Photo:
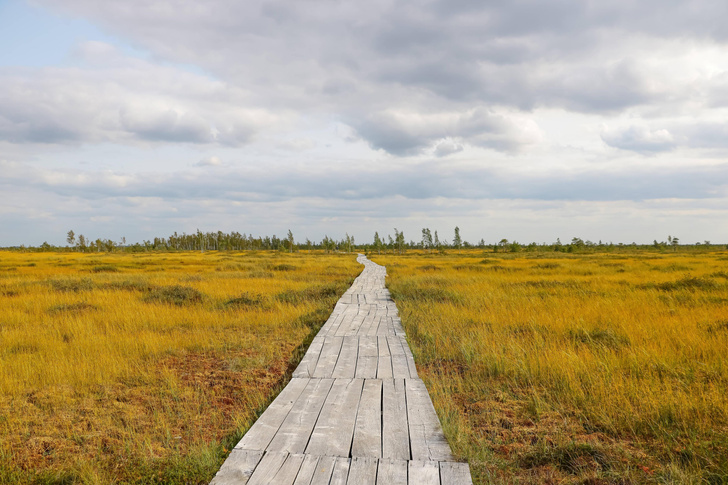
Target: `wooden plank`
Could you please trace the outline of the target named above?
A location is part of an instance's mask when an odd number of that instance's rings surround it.
[[[357,415],[353,439],[352,450],[352,457],[365,457],[380,458],[382,455],[382,380],[367,379],[365,380]]]
[[[376,484],[384,485],[407,485],[408,466],[408,462],[403,460],[379,460],[377,478]]]
[[[290,454],[278,471],[267,483],[274,483],[277,485],[293,485],[304,460],[304,454]]]
[[[382,322],[379,326],[376,334],[379,336],[385,336],[393,333],[391,326],[391,317],[385,315],[382,318]]]
[[[313,376],[317,378],[331,378],[337,361],[339,357],[343,341],[343,338],[339,337],[326,337],[324,342],[318,362],[314,372]]]
[[[440,426],[439,420],[433,406],[424,383],[418,379],[405,379],[407,411],[412,459],[428,461],[454,461],[448,444]]]
[[[367,336],[376,336],[378,332],[384,318],[378,310],[372,318],[372,324],[367,328],[366,333]]]
[[[380,336],[378,339],[378,358],[377,379],[390,379],[393,377],[392,368],[392,361],[386,337]]]
[[[405,383],[404,379],[383,380],[383,425],[382,440],[383,458],[387,459],[408,460],[411,458],[406,398]]]
[[[310,485],[328,485],[329,483],[335,466],[336,458],[329,456],[321,456],[319,459]]]
[[[250,478],[247,485],[264,485],[270,483],[270,478],[278,472],[288,456],[288,453],[274,452],[266,452]]]
[[[304,455],[304,459],[302,463],[293,485],[310,485],[316,470],[317,464],[318,466],[319,457],[314,455]]]
[[[435,461],[410,461],[408,465],[409,484],[426,485],[440,485],[439,468],[438,463]]]
[[[247,432],[235,448],[251,450],[265,450],[279,429],[293,407],[309,383],[309,379],[293,378],[263,413]]]
[[[318,361],[325,338],[316,336],[313,340],[301,361],[294,372],[292,377],[308,378],[312,377]]]
[[[350,379],[355,377],[356,368],[358,353],[358,338],[355,336],[344,336],[339,358],[332,374],[332,378],[346,378]]]
[[[470,470],[467,463],[445,462],[440,462],[440,477],[442,485],[472,485],[472,480]]]
[[[349,471],[350,463],[350,459],[343,457],[337,457],[335,463],[334,468],[329,485],[346,485],[347,480]]]
[[[263,456],[263,451],[234,449],[225,461],[209,485],[243,485],[247,484],[256,467]]]
[[[330,326],[327,321],[326,329],[322,328],[322,330],[316,335],[325,337],[328,336],[334,336],[346,314],[347,314],[349,305],[341,304],[341,300],[337,304],[337,308],[338,308],[336,317],[331,321]]]
[[[377,337],[359,337],[358,341],[359,343],[358,356],[356,372],[356,378],[376,378],[378,361],[378,352]]]
[[[413,378],[417,378],[418,374],[413,356],[409,347],[405,340],[403,340],[403,347],[407,361],[408,366],[410,375]]]
[[[267,448],[270,451],[277,451],[293,453],[302,453],[305,449],[306,445],[326,399],[333,384],[334,380],[330,379],[311,379],[282,424]]]
[[[368,305],[365,310],[366,312],[359,327],[356,331],[357,335],[361,335],[363,336],[368,335],[369,329],[371,326],[375,324],[375,320],[376,308]]]
[[[336,379],[327,398],[315,427],[312,432],[306,450],[307,454],[347,457],[350,456],[356,417],[363,386],[363,379]]]
[[[377,471],[377,460],[372,458],[360,457],[352,457],[350,464],[349,472],[346,484],[349,485],[373,485],[376,483]]]
[[[342,337],[349,334],[349,331],[353,323],[356,318],[356,312],[358,311],[358,307],[352,305],[352,309],[348,310],[341,322],[334,335],[338,337]]]
[[[387,336],[386,338],[391,355],[393,376],[395,378],[409,378],[410,376],[409,370],[403,344],[407,345],[401,338],[394,336]]]

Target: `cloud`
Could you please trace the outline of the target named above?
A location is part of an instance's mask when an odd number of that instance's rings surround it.
[[[633,151],[644,154],[668,151],[674,149],[677,145],[673,135],[666,129],[651,130],[643,126],[632,126],[622,130],[614,130],[604,129],[601,135],[602,140],[608,145],[620,149]]]
[[[450,139],[443,140],[435,146],[434,155],[437,157],[444,157],[456,153],[463,151],[464,147]]]
[[[728,165],[679,168],[664,168],[659,174],[637,167],[626,173],[596,169],[573,172],[555,169],[546,175],[526,174],[503,167],[475,167],[467,163],[450,163],[442,166],[436,159],[407,166],[339,166],[335,165],[290,167],[286,170],[272,170],[268,167],[225,168],[219,165],[216,171],[181,170],[170,173],[152,172],[128,173],[105,170],[90,171],[35,169],[16,163],[0,162],[6,184],[21,185],[61,195],[91,200],[121,197],[162,198],[166,200],[195,199],[294,201],[299,198],[312,197],[352,200],[368,200],[386,197],[401,197],[409,199],[506,199],[611,201],[668,198],[696,199],[710,197],[728,197]],[[215,166],[215,156],[200,162],[198,166]]]
[[[86,57],[106,59],[107,55],[114,57],[115,61],[82,69],[67,67],[12,70],[5,68],[0,72],[0,130],[0,140],[18,144],[29,143],[77,144],[107,142],[124,144],[137,142],[166,143],[215,144],[227,146],[239,146],[249,143],[261,128],[274,128],[285,114],[274,114],[249,103],[244,93],[229,85],[181,70],[127,57],[108,44],[93,42],[81,49]]]
[[[460,112],[447,112],[425,113],[406,111],[387,110],[372,114],[362,120],[354,120],[352,124],[359,136],[367,141],[374,149],[381,149],[395,155],[403,156],[420,154],[445,138],[455,138],[459,141],[477,146],[509,152],[517,151],[540,140],[540,131],[534,122],[509,115],[496,113],[486,108],[478,108]]]
[[[204,158],[195,164],[196,166],[203,167],[217,167],[222,166],[222,161],[219,157],[215,156],[211,156]]]

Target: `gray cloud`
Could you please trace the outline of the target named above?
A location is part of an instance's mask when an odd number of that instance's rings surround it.
[[[163,198],[167,200],[196,199],[278,201],[323,196],[334,199],[355,200],[400,197],[411,199],[449,198],[454,199],[506,199],[610,201],[673,198],[696,199],[710,197],[728,197],[728,164],[684,169],[666,168],[657,173],[636,168],[628,173],[599,170],[592,170],[579,172],[555,171],[546,176],[530,176],[504,169],[480,168],[450,164],[446,168],[434,160],[409,166],[371,169],[333,166],[279,170],[263,168],[233,169],[220,167],[217,173],[193,170],[170,173],[153,173],[128,174],[105,171],[40,170],[0,161],[6,183],[18,183],[62,195],[91,199],[122,197]]]
[[[403,156],[422,153],[427,149],[440,144],[445,138],[453,138],[477,146],[505,151],[515,151],[524,146],[538,142],[540,138],[539,128],[533,123],[527,120],[519,120],[511,116],[495,113],[483,107],[460,112],[440,112],[423,114],[418,112],[396,111],[390,110],[372,114],[365,118],[350,122],[360,136],[368,141],[373,148],[382,149],[392,154]]]
[[[415,128],[396,123],[389,132],[375,125],[384,110],[416,112],[424,116],[435,111],[469,110],[474,106],[503,107],[527,111],[546,107],[586,113],[613,113],[636,107],[668,103],[692,95],[685,85],[653,82],[665,76],[649,63],[657,53],[654,46],[679,37],[698,42],[726,42],[728,33],[723,21],[728,11],[724,1],[706,0],[685,3],[678,0],[634,2],[623,0],[603,3],[563,0],[545,3],[537,0],[480,2],[467,0],[414,3],[378,0],[362,6],[315,1],[298,4],[281,0],[240,2],[216,0],[188,7],[136,0],[125,2],[98,2],[90,0],[36,1],[90,18],[139,43],[161,58],[199,66],[231,84],[257,94],[254,102],[272,111],[289,109],[304,113],[319,112],[351,123],[371,145],[401,156],[420,153],[435,142]],[[490,137],[479,145],[509,152],[527,145],[513,137],[497,142]],[[176,130],[152,130],[151,136],[176,139]],[[245,143],[247,131],[232,137]],[[448,136],[468,138],[457,130]]]
[[[95,143],[104,142],[127,143],[136,141],[149,142],[207,144],[215,143],[228,146],[238,146],[249,143],[259,129],[273,127],[277,122],[278,116],[256,107],[250,107],[238,89],[204,77],[147,62],[125,58],[110,46],[96,42],[89,49],[92,60],[101,51],[110,52],[118,58],[112,65],[97,65],[85,70],[70,68],[27,69],[18,71],[0,70],[0,140],[15,143]]]
[[[604,130],[601,135],[602,140],[608,145],[620,149],[633,151],[641,153],[656,153],[671,150],[676,147],[676,143],[672,134],[667,129],[661,129],[653,131],[645,127],[632,126],[626,129],[617,131]]]
[[[663,128],[652,129],[642,125],[635,125],[622,129],[604,129],[601,134],[602,140],[608,145],[612,147],[644,154],[654,154],[673,150],[679,147],[698,149],[728,149],[728,122],[670,122]]]

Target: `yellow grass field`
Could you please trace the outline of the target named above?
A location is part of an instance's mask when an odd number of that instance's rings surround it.
[[[470,462],[475,484],[545,483],[602,484],[614,483],[707,484],[728,483],[728,252],[685,253],[636,252],[631,254],[495,253],[480,250],[442,255],[412,253],[402,256],[371,254],[373,260],[388,267],[388,285],[398,306],[421,376],[425,380],[454,452]]]
[[[210,480],[235,442],[282,387],[307,344],[330,313],[336,301],[362,269],[353,255],[254,253],[81,254],[71,253],[23,253],[0,251],[0,483],[205,483]]]

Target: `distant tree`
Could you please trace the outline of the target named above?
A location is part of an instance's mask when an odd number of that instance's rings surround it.
[[[670,238],[670,236],[668,236],[668,240],[671,244],[673,246],[673,250],[676,251],[678,246],[679,246],[679,239],[678,237],[674,237]]]
[[[77,245],[80,251],[85,251],[87,247],[87,241],[85,237],[82,234],[78,236],[78,241]]]
[[[454,233],[453,246],[456,250],[460,250],[462,246],[462,240],[460,235],[460,231],[459,227],[455,226]]]
[[[374,240],[373,247],[374,245],[374,250],[376,250],[378,254],[381,254],[382,241],[379,236],[377,232],[375,230]]]
[[[69,245],[72,246],[75,244],[75,234],[73,230],[69,230],[67,234],[67,236],[66,240]]]
[[[289,228],[288,232],[287,237],[288,248],[290,253],[292,253],[294,244],[294,237],[291,230]]]
[[[405,249],[406,243],[405,237],[403,232],[399,232],[396,228],[394,228],[395,234],[395,242],[396,250],[397,250],[399,254],[403,254]]]
[[[423,228],[422,231],[422,245],[423,249],[431,249],[433,245],[433,240],[431,232],[429,228]]]

